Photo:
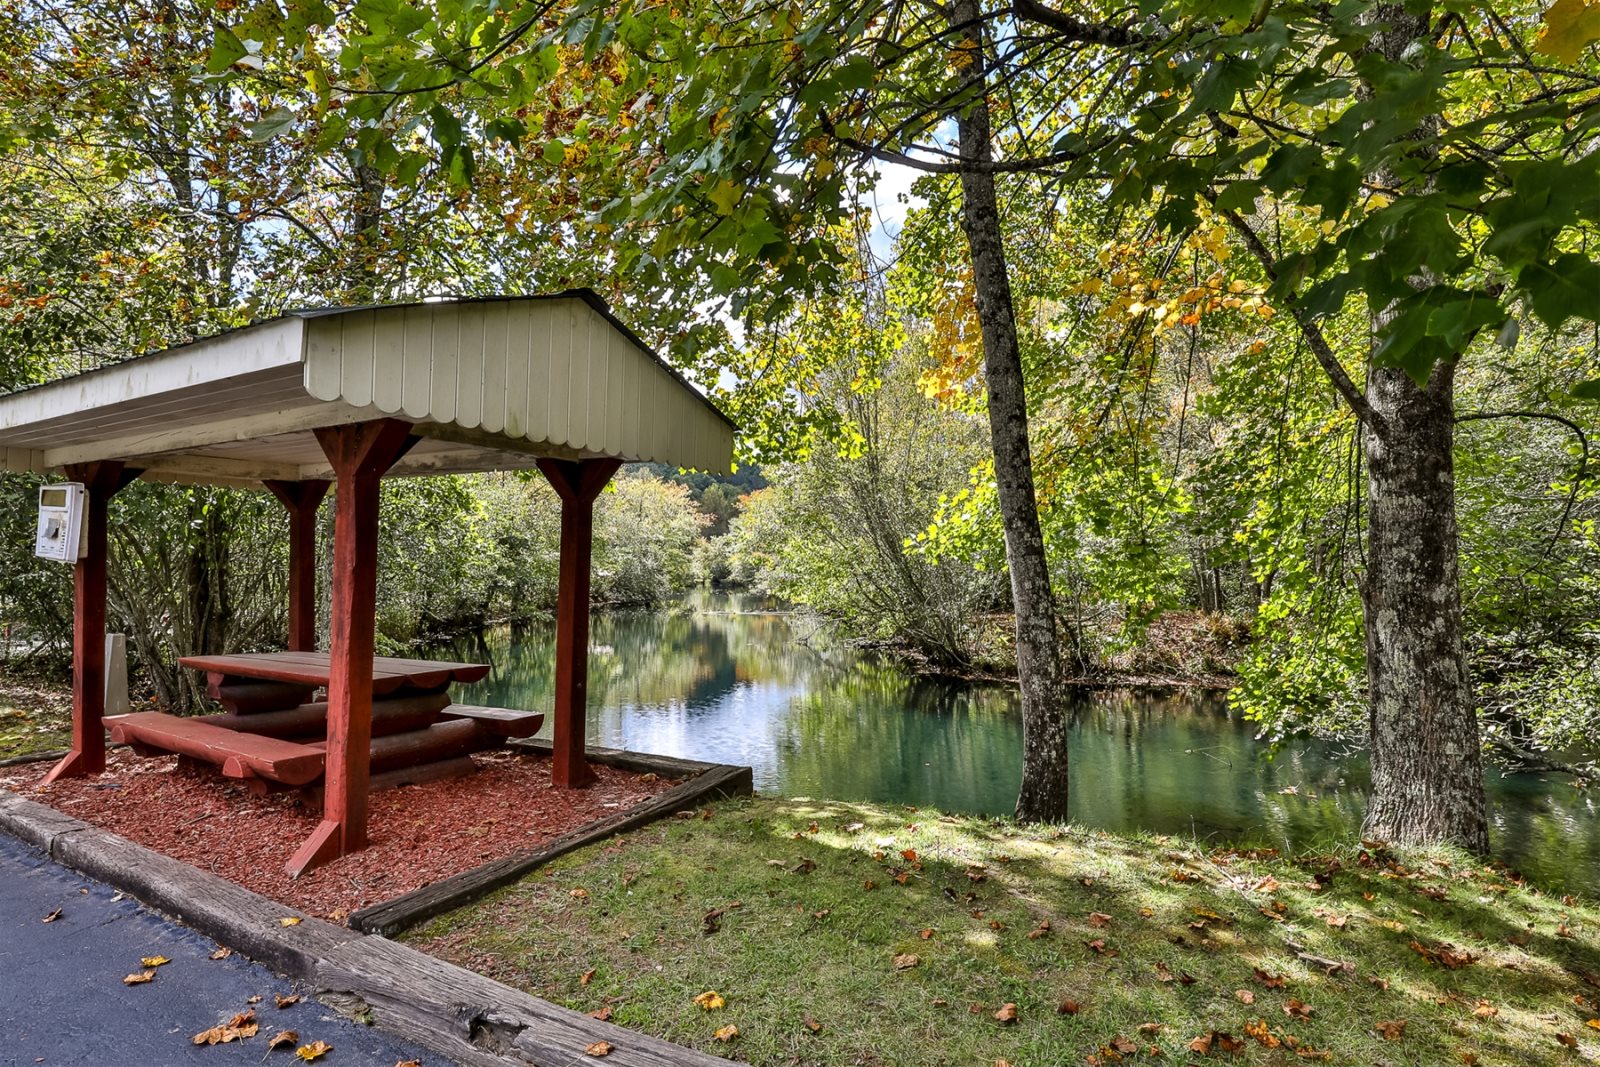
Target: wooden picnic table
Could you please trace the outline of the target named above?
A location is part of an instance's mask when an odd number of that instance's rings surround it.
[[[326,687],[330,678],[330,653],[300,651],[187,657],[179,659],[182,666],[207,672],[212,688],[224,685],[228,679],[257,679],[310,687]],[[373,695],[381,696],[401,690],[433,690],[450,684],[475,682],[485,677],[491,669],[489,665],[386,657],[373,657]]]

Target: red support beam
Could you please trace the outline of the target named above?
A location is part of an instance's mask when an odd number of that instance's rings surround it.
[[[318,865],[364,848],[367,843],[367,796],[369,787],[378,527],[379,482],[383,474],[417,442],[410,423],[388,419],[315,431],[337,479],[329,644],[330,657],[323,818],[318,828],[296,852],[285,868],[295,877]]]
[[[559,788],[581,788],[593,783],[597,777],[585,759],[590,576],[591,572],[593,502],[621,465],[620,460],[602,459],[576,461],[540,459],[538,465],[562,501],[555,676],[552,782]]]
[[[332,483],[324,480],[288,481],[269,480],[264,483],[284,506],[289,515],[288,651],[315,651],[317,644],[316,609],[316,519],[319,507]]]
[[[101,461],[64,467],[67,479],[85,484],[86,553],[74,566],[73,696],[72,747],[40,783],[47,784],[61,778],[93,776],[105,770],[105,736],[103,723],[105,703],[106,585],[108,505],[112,496],[139,475],[140,471],[125,468],[121,461]]]

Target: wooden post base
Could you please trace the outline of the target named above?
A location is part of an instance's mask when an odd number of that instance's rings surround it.
[[[337,820],[324,819],[284,866],[292,878],[298,878],[312,869],[338,858],[346,852],[354,850],[344,848],[342,824]]]

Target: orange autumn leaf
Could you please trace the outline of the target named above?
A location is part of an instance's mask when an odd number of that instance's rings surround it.
[[[1244,1028],[1246,1035],[1254,1039],[1263,1046],[1270,1049],[1279,1047],[1281,1043],[1279,1038],[1272,1033],[1267,1023],[1262,1018],[1246,1023]]]
[[[718,1010],[725,1007],[726,1002],[724,997],[715,990],[703,992],[694,998],[694,1004],[706,1011]]]
[[[739,1029],[734,1025],[730,1024],[719,1029],[713,1035],[716,1040],[726,1043],[739,1036]]]
[[[599,1041],[588,1045],[585,1049],[585,1054],[591,1057],[604,1057],[609,1055],[613,1048],[609,1042]]]
[[[1017,1005],[1013,1002],[1008,1002],[1002,1006],[999,1010],[994,1013],[994,1018],[1002,1024],[1014,1024],[1018,1018],[1018,1010]]]
[[[268,1049],[272,1050],[277,1048],[297,1045],[299,1041],[299,1035],[297,1031],[288,1030],[281,1031],[270,1038],[267,1044]]]

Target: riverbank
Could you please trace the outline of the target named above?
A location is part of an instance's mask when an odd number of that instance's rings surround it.
[[[1127,1058],[1279,1064],[1294,1061],[1506,1064],[1578,1062],[1600,1054],[1600,910],[1593,900],[1547,895],[1504,871],[1449,851],[1410,852],[1364,847],[1296,856],[1206,849],[1173,838],[1034,828],[909,808],[762,798],[736,802],[573,854],[511,887],[406,935],[414,946],[580,1011],[761,1067],[868,1062],[881,1065],[1115,1063]]]
[[[1236,683],[1235,670],[1249,643],[1249,623],[1231,616],[1190,611],[1165,613],[1153,621],[1130,647],[1117,646],[1115,627],[1090,636],[1090,644],[1107,650],[1086,667],[1072,671],[1065,684],[1082,689],[1142,688],[1147,689],[1225,691]],[[944,680],[1017,686],[1017,674],[1009,614],[975,619],[974,654],[970,663],[957,667],[930,657],[925,650],[902,640],[858,641],[857,646],[885,655],[913,674]]]

